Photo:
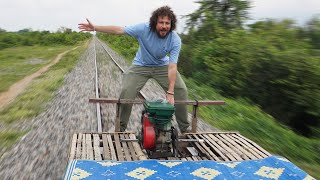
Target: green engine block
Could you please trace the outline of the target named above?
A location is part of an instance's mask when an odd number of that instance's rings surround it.
[[[171,122],[173,115],[175,111],[175,107],[169,103],[161,101],[145,101],[144,104],[145,110],[152,124],[157,128],[163,130],[170,130],[172,125],[172,122]]]

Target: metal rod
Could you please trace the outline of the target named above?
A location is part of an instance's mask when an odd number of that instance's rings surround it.
[[[202,139],[178,139],[178,142],[204,142],[204,140]]]
[[[180,100],[176,100],[175,103],[176,104],[196,105],[201,106],[218,105],[225,105],[225,101],[223,101],[217,100],[218,101],[201,100],[197,101],[193,100],[188,100],[184,101]],[[97,98],[96,98],[90,98],[89,101],[91,103],[115,103],[113,104],[118,103],[118,99]],[[143,104],[145,100],[139,99],[132,100],[130,99],[120,99],[120,103],[123,104]]]
[[[116,117],[115,128],[115,132],[119,132],[120,130],[120,100],[119,98],[116,106]]]
[[[120,138],[120,142],[138,142],[140,140],[136,139],[124,139]]]
[[[196,103],[197,104],[193,105],[193,110],[192,125],[192,132],[195,133],[197,129],[197,115],[198,103],[200,103],[196,100],[195,99]]]

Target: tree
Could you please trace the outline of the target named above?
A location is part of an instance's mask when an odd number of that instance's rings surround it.
[[[1,28],[0,29],[0,33],[6,32],[6,30]]]
[[[210,25],[213,30],[216,26],[221,27],[227,30],[238,28],[242,28],[244,21],[248,19],[248,14],[247,10],[250,8],[249,1],[243,0],[202,0],[204,1],[198,1],[199,5],[200,3],[200,8],[193,13],[187,16],[189,18],[187,22],[188,27],[192,29],[193,28],[199,28],[199,30],[203,28],[208,28]]]
[[[314,17],[309,21],[307,22],[306,27],[306,34],[309,38],[311,42],[311,43],[315,49],[320,49],[320,16],[316,16],[318,17]]]

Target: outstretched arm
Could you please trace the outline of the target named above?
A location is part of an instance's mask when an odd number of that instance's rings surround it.
[[[87,18],[87,23],[80,23],[78,27],[81,31],[94,31],[106,33],[111,34],[121,35],[124,34],[124,28],[119,26],[103,26],[93,25]]]

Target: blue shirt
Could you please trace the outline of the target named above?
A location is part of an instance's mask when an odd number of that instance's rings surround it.
[[[136,38],[140,45],[133,62],[134,65],[145,66],[161,66],[168,65],[170,61],[170,63],[177,63],[179,54],[181,47],[181,40],[177,33],[173,31],[167,34],[166,38],[159,38],[156,32],[151,31],[148,23],[136,24],[138,25],[126,26],[124,29],[125,33]]]

